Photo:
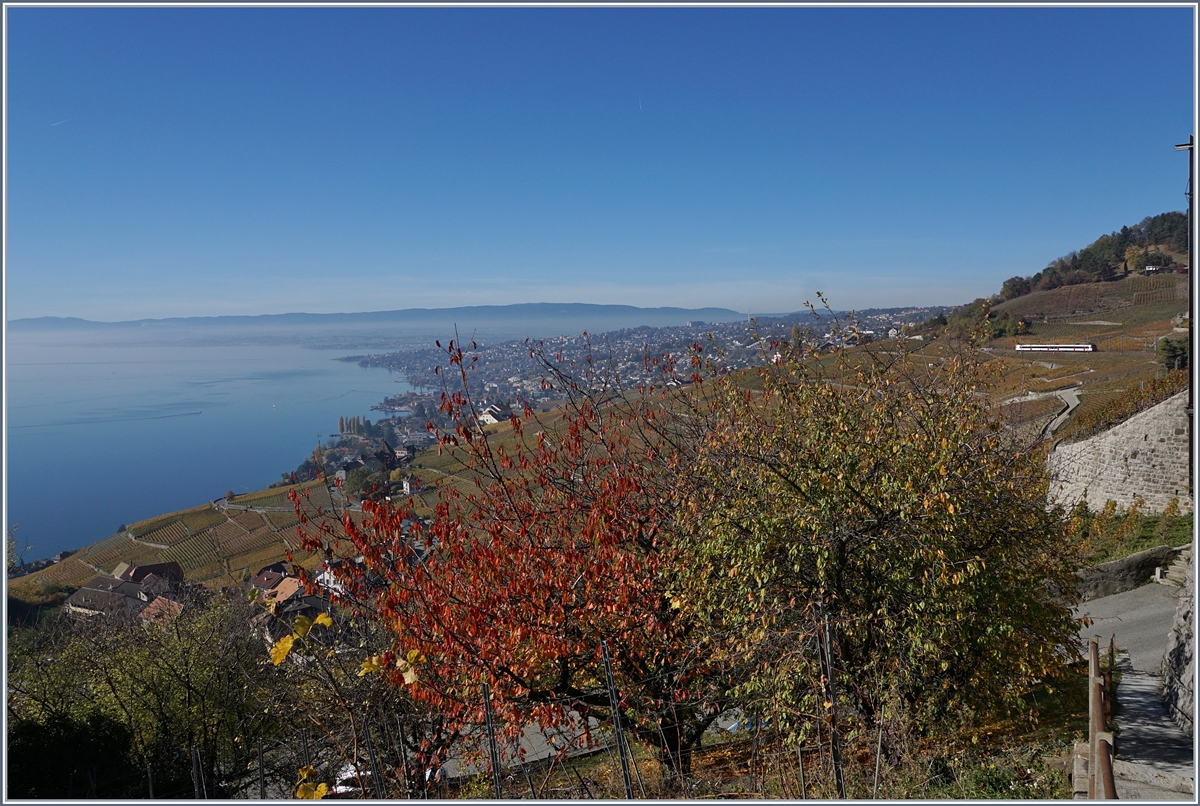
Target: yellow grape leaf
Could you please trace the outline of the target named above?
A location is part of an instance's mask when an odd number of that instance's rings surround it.
[[[314,625],[320,625],[326,627],[330,627],[333,623],[329,613],[322,613],[316,617],[313,622]]]
[[[409,650],[404,659],[410,664],[421,664],[426,662],[426,657],[417,650],[413,649],[414,650]]]
[[[315,767],[311,765],[307,765],[299,768],[299,777],[301,781],[303,781],[315,775]]]
[[[294,635],[298,638],[304,638],[311,629],[312,623],[307,617],[301,615],[296,617],[293,628]]]
[[[277,641],[270,651],[270,656],[274,665],[279,666],[287,656],[291,650],[294,642],[294,636],[288,634]]]
[[[377,672],[382,670],[382,658],[378,655],[368,657],[368,658],[362,662],[358,676],[364,676],[373,672]]]
[[[328,792],[327,784],[322,783],[315,786],[310,783],[302,783],[297,787],[296,794],[296,799],[323,799]]]

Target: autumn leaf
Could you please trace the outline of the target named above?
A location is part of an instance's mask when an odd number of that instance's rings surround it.
[[[325,627],[330,627],[333,623],[329,613],[322,613],[314,619],[313,624]]]
[[[312,623],[307,617],[301,615],[297,616],[293,625],[293,635],[297,638],[304,638],[311,629]]]
[[[361,677],[371,673],[381,671],[383,668],[381,656],[377,655],[373,655],[364,660],[357,675]]]
[[[293,647],[294,639],[294,635],[286,635],[279,639],[272,648],[269,654],[274,665],[278,666],[285,660]]]
[[[296,791],[295,795],[297,799],[323,799],[328,792],[328,786],[324,782],[316,785],[306,782],[298,785]]]
[[[397,670],[401,672],[405,685],[412,685],[416,683],[418,677],[415,665],[404,659],[398,659],[396,666]]]

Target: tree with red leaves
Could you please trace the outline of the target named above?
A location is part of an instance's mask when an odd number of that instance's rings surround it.
[[[384,674],[446,720],[433,744],[443,750],[483,717],[482,686],[489,683],[494,711],[512,738],[526,725],[548,726],[613,722],[601,653],[602,640],[610,647],[622,724],[643,743],[658,748],[667,779],[689,771],[692,749],[725,705],[728,679],[706,650],[708,638],[698,634],[670,596],[679,534],[678,495],[689,442],[682,419],[665,417],[664,387],[621,390],[619,377],[589,360],[575,367],[531,344],[547,373],[543,384],[566,392],[566,404],[544,423],[528,407],[511,418],[511,434],[488,433],[480,427],[469,381],[474,358],[452,341],[446,356],[461,388],[444,390],[442,410],[458,424],[452,432],[438,433],[442,450],[455,452],[466,465],[469,489],[441,482],[434,518],[426,525],[408,507],[376,495],[365,499],[361,523],[347,515],[317,519],[304,544],[309,550],[362,555],[362,566],[341,565],[339,603],[384,623],[395,637],[391,651],[364,662],[364,671]],[[673,361],[647,358],[669,378],[676,373]]]

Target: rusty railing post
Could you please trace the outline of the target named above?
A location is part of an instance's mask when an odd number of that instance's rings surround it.
[[[1097,799],[1117,799],[1112,760],[1113,752],[1111,732],[1100,732],[1097,741],[1098,752],[1097,783]]]
[[[1089,708],[1088,719],[1088,798],[1096,800],[1097,792],[1098,742],[1097,737],[1100,722],[1103,717],[1102,704],[1098,697],[1099,671],[1099,636],[1093,636],[1089,641],[1088,704]]]

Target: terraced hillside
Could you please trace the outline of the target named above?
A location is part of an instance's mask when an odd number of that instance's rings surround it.
[[[1164,368],[1157,360],[1157,344],[1163,337],[1186,337],[1190,276],[1167,274],[1129,277],[1117,281],[1077,285],[1036,292],[996,305],[992,316],[1005,316],[1029,322],[1030,335],[997,339],[988,344],[994,359],[1005,362],[1005,378],[999,397],[1051,392],[1074,387],[1079,393],[1080,405],[1072,414],[1072,419],[1104,407],[1108,401],[1165,374]],[[1018,343],[1091,343],[1097,345],[1097,353],[1017,353],[1013,348]],[[1069,433],[1069,422],[1059,429],[1059,433]]]
[[[189,580],[218,586],[224,582],[241,581],[261,567],[284,558],[286,550],[295,551],[294,560],[311,567],[318,560],[299,551],[298,520],[287,495],[290,490],[308,491],[313,506],[331,507],[330,492],[323,486],[310,483],[289,488],[276,488],[236,497],[232,502],[221,501],[135,523],[119,533],[86,547],[63,561],[26,576],[8,581],[9,595],[30,602],[38,602],[57,586],[77,586],[100,574],[110,573],[119,563],[144,564],[172,561],[179,562]]]

